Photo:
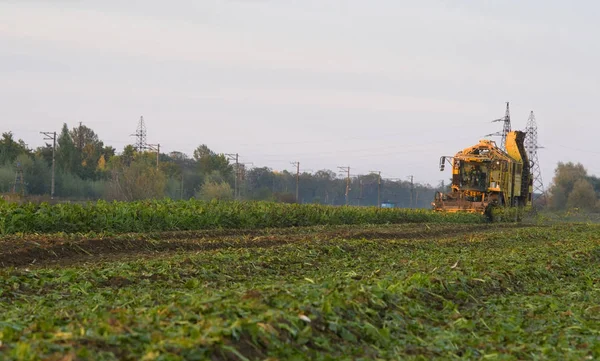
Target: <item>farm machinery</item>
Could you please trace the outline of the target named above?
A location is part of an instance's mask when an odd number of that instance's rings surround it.
[[[437,192],[432,206],[434,210],[445,212],[469,212],[490,215],[493,207],[523,207],[531,205],[532,195],[533,178],[524,145],[526,133],[521,131],[507,132],[505,151],[496,145],[495,141],[487,140],[482,140],[477,144],[460,151],[454,157],[444,156],[440,158],[440,171],[444,171],[447,162],[452,168],[452,181],[450,193]]]

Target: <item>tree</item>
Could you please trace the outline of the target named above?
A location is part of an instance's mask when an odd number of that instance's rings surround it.
[[[224,201],[228,201],[233,200],[233,191],[230,185],[226,182],[222,182],[206,181],[202,186],[198,193],[197,191],[196,198],[198,198],[207,201],[215,200]]]
[[[29,194],[41,195],[50,193],[51,173],[50,167],[42,157],[38,156],[31,157],[24,155],[18,156],[22,163],[24,175],[27,185],[27,190]]]
[[[567,205],[570,208],[579,208],[587,211],[591,211],[595,210],[596,205],[597,201],[596,193],[592,185],[588,180],[584,179],[578,179],[575,183],[572,190],[568,196]]]
[[[81,125],[72,129],[69,134],[76,150],[74,161],[74,172],[83,179],[95,179],[104,174],[98,167],[101,156],[107,159],[115,155],[115,151],[113,147],[104,147],[104,143],[100,140],[97,134],[91,128]]]
[[[571,192],[572,192],[577,181],[587,179],[587,172],[583,165],[579,163],[575,164],[571,162],[565,163],[559,162],[555,171],[555,175],[553,179],[553,183],[549,190],[550,196],[550,205],[552,209],[559,210],[564,209],[568,207],[568,199]]]
[[[109,168],[111,172],[111,179],[108,191],[107,198],[117,200],[132,201],[146,199],[158,199],[164,197],[167,182],[167,178],[161,170],[157,169],[154,156],[148,153],[135,154],[134,159],[127,164],[129,160],[124,156],[116,156],[112,158],[109,163]]]
[[[77,156],[76,154],[77,150],[70,134],[67,124],[65,123],[62,128],[61,132],[58,137],[57,143],[56,158],[57,168],[65,172],[72,173],[76,171],[77,165]]]
[[[22,154],[28,154],[28,149],[23,140],[16,141],[14,140],[12,132],[6,132],[2,134],[2,139],[0,139],[0,165],[13,164],[18,156]]]
[[[229,178],[232,174],[233,170],[229,162],[224,154],[217,154],[211,150],[204,143],[194,150],[193,157],[199,167],[200,172],[204,174],[209,174],[215,171],[219,171],[222,175]]]

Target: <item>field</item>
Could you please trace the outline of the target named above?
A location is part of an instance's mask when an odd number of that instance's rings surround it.
[[[600,358],[600,226],[588,224],[529,225],[525,224],[488,224],[466,219],[461,223],[430,218],[420,222],[389,224],[326,225],[280,228],[177,230],[136,233],[97,233],[43,234],[14,232],[0,237],[0,359],[35,360],[308,360],[405,359],[580,360]]]
[[[80,204],[67,204],[49,205],[44,203],[19,205],[14,203],[0,202],[0,234],[33,233],[108,233],[198,230],[213,229],[259,229],[271,227],[291,227],[325,225],[421,223],[425,222],[446,223],[480,223],[485,221],[483,216],[469,214],[445,214],[424,210],[394,209],[381,209],[361,207],[339,207],[258,202],[204,202],[195,200],[183,201],[159,200],[161,201],[125,202],[103,202]]]

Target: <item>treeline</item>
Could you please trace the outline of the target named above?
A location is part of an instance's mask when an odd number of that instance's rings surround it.
[[[429,185],[411,184],[407,181],[380,180],[376,173],[351,178],[348,197],[346,201],[346,179],[330,170],[322,170],[315,173],[302,173],[298,178],[298,199],[296,199],[296,174],[286,171],[278,172],[266,167],[247,169],[242,163],[237,166],[224,155],[215,152],[205,145],[200,145],[191,156],[181,152],[161,153],[157,156],[156,152],[146,150],[138,151],[130,144],[120,152],[104,143],[93,130],[85,126],[78,126],[71,129],[65,124],[58,135],[55,158],[56,164],[55,197],[67,200],[115,200],[128,201],[169,198],[173,199],[232,200],[252,200],[340,205],[377,205],[378,200],[402,207],[428,208],[437,189]],[[14,193],[27,196],[49,196],[51,189],[52,143],[30,150],[22,140],[16,140],[11,132],[5,132],[0,141],[0,192],[7,194]]]
[[[579,209],[590,212],[600,212],[600,178],[590,175],[583,165],[578,163],[567,162],[569,163],[559,163],[556,169],[552,184],[549,190],[549,200],[548,204],[550,209],[555,210]]]

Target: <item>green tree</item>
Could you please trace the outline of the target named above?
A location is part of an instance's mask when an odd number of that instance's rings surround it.
[[[67,124],[65,123],[62,128],[61,132],[58,137],[57,141],[56,160],[57,168],[65,172],[69,173],[73,173],[77,171],[77,150],[74,143],[68,128]]]
[[[15,141],[12,132],[4,132],[0,141],[0,165],[9,164],[13,164],[18,156],[22,154],[28,154],[28,149],[23,140]]]
[[[559,210],[564,209],[568,207],[568,199],[571,192],[572,192],[577,181],[588,179],[587,171],[582,164],[579,163],[575,164],[571,162],[565,163],[559,162],[555,171],[555,175],[553,179],[553,183],[549,190],[550,196],[550,206],[552,209]]]
[[[568,195],[567,206],[569,208],[579,208],[587,211],[591,211],[595,210],[597,203],[597,196],[591,183],[587,180],[582,178],[577,180],[574,184],[573,189]]]
[[[228,183],[224,182],[206,181],[197,193],[196,198],[208,201],[214,200],[227,201],[233,200],[233,191],[231,187]]]
[[[223,176],[227,177],[231,177],[233,173],[233,169],[229,162],[224,154],[217,154],[211,150],[204,143],[194,150],[193,157],[199,167],[200,172],[204,174],[209,174],[215,171],[220,172]]]
[[[109,199],[118,200],[131,201],[145,199],[159,199],[164,197],[167,183],[167,178],[161,170],[156,168],[155,156],[149,153],[143,153],[135,155],[133,160],[128,159],[126,155],[112,157],[109,163],[109,168],[111,172],[111,178],[106,197]]]
[[[51,170],[45,159],[39,156],[30,157],[22,154],[18,159],[22,161],[24,175],[27,185],[27,190],[29,194],[41,195],[50,193],[51,175]]]
[[[98,172],[98,163],[101,157],[110,158],[114,153],[114,148],[110,147],[104,148],[103,142],[99,139],[97,134],[89,127],[81,125],[72,129],[70,132],[70,137],[76,150],[74,157],[74,172],[83,179],[96,179],[102,172]]]

